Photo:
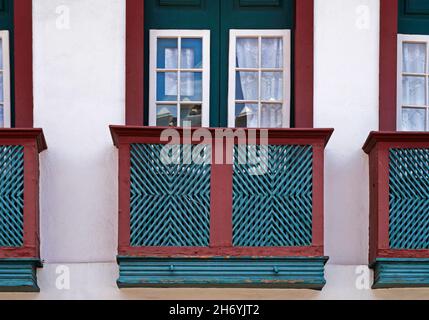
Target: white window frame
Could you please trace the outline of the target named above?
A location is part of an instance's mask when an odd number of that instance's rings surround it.
[[[171,29],[167,30],[150,30],[150,63],[149,72],[150,76],[149,103],[149,126],[156,126],[157,119],[157,103],[156,99],[157,95],[157,38],[178,38],[179,49],[181,46],[181,38],[202,38],[203,62],[202,69],[186,69],[186,72],[191,71],[202,72],[202,101],[191,101],[197,104],[201,103],[202,107],[202,127],[210,127],[210,30],[182,30]],[[178,53],[179,69],[169,70],[170,71],[178,72],[178,104],[180,107],[180,73],[181,49]],[[181,122],[180,115],[180,111],[178,106],[177,122],[179,127]],[[176,101],[160,101],[158,104],[172,104]]]
[[[3,107],[4,113],[3,117],[4,119],[3,128],[11,128],[11,94],[10,89],[11,91],[10,84],[10,59],[9,36],[9,31],[0,31],[0,37],[2,41],[3,55],[3,91],[4,103]]]
[[[290,128],[291,91],[291,74],[292,70],[291,65],[291,30],[286,29],[258,30],[246,30],[232,29],[230,32],[229,67],[228,109],[228,127],[233,128],[235,127],[236,89],[236,70],[248,70],[246,69],[236,67],[236,43],[238,37],[251,37],[259,39],[259,68],[249,69],[248,71],[254,71],[259,73],[259,100],[258,98],[259,112],[258,119],[260,119],[261,108],[263,103],[261,99],[261,82],[262,72],[275,70],[273,69],[269,69],[261,68],[261,55],[262,49],[261,42],[262,37],[276,37],[274,38],[282,37],[283,39],[283,77],[283,104],[282,108],[283,118],[283,128]]]
[[[397,72],[397,131],[404,131],[403,126],[402,111],[404,107],[408,107],[412,108],[415,107],[423,110],[425,107],[426,111],[425,131],[429,131],[429,91],[428,87],[429,79],[429,35],[413,35],[399,34],[398,37]],[[420,74],[406,73],[403,72],[403,43],[426,43],[426,69],[424,74]],[[402,99],[403,93],[402,78],[407,75],[424,76],[426,77],[426,85],[425,89],[426,95],[425,100],[425,106],[421,106],[404,105]]]

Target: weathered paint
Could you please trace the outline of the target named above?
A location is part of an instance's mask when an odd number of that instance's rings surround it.
[[[37,259],[29,259],[21,258],[19,259],[0,259],[0,292],[39,292],[40,290],[37,284],[37,268],[42,266],[41,260]]]
[[[374,282],[373,287],[374,289],[389,288],[400,288],[423,287],[429,287],[429,259],[393,258],[377,258],[374,264],[371,266],[374,270]]]
[[[117,283],[120,288],[145,287],[246,287],[290,288],[313,289],[321,290],[326,282],[324,276],[324,266],[329,258],[323,257],[312,258],[302,257],[253,258],[249,257],[233,258],[224,257],[218,258],[145,258],[117,257],[120,268],[120,275]]]

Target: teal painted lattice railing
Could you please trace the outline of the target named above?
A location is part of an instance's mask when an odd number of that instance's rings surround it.
[[[24,148],[21,146],[0,146],[0,247],[21,247],[23,244],[23,234],[24,182]]]
[[[267,170],[265,174],[255,175],[249,174],[255,166],[251,163],[245,164],[240,159],[239,147],[235,147],[234,158],[233,189],[233,240],[234,246],[260,247],[279,246],[309,246],[312,242],[312,203],[313,153],[312,146],[270,145],[268,149],[268,157],[264,159]]]
[[[135,247],[140,246],[208,246],[210,235],[210,194],[211,166],[207,164],[183,164],[189,161],[183,161],[179,164],[166,165],[161,160],[161,151],[164,145],[152,144],[132,144],[131,149],[131,245]],[[208,145],[206,155],[209,156],[211,149]],[[183,147],[181,152],[183,156]]]
[[[390,149],[390,216],[389,229],[390,247],[394,249],[429,249],[429,149]]]

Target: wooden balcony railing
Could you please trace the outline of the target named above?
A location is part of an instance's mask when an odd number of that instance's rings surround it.
[[[374,288],[415,287],[429,286],[429,133],[399,132],[372,132],[363,147],[365,152],[369,155],[370,181],[370,264],[374,269]]]
[[[115,146],[119,149],[119,249],[118,260],[120,267],[119,287],[188,286],[246,286],[291,287],[321,289],[325,283],[324,266],[328,258],[324,256],[323,237],[323,196],[324,150],[333,129],[291,129],[249,130],[233,131],[237,135],[225,137],[224,129],[177,129],[173,134],[178,140],[170,143],[160,138],[167,128],[111,126],[111,130]],[[248,142],[254,132],[256,137],[253,144]],[[268,139],[263,142],[265,131]],[[197,137],[196,141],[191,141],[191,137]]]
[[[40,291],[37,285],[36,268],[41,265],[39,249],[39,153],[47,148],[42,129],[0,129],[0,291]]]

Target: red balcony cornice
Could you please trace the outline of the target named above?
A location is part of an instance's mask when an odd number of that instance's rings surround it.
[[[429,132],[405,132],[385,131],[381,132],[373,131],[369,135],[363,147],[365,153],[369,154],[376,145],[381,142],[394,143],[429,143]]]
[[[268,129],[268,139],[284,139],[292,141],[294,140],[298,141],[303,140],[320,141],[326,146],[330,139],[335,129],[328,128],[326,129]],[[118,146],[121,138],[148,138],[155,139],[160,138],[162,132],[167,129],[177,129],[181,135],[183,132],[183,128],[152,127],[130,126],[122,126],[112,125],[110,128],[111,133],[115,146]],[[216,130],[228,129],[226,128],[206,128],[211,132],[213,137]],[[199,128],[192,128],[191,131],[194,132]],[[258,128],[257,139],[259,136],[259,130]]]
[[[16,128],[11,129],[7,128],[8,129],[0,129],[0,145],[2,141],[21,140],[31,140],[35,139],[37,143],[38,151],[39,153],[47,149],[47,144],[45,139],[44,134],[42,129],[14,129]]]

